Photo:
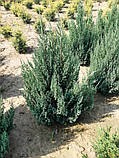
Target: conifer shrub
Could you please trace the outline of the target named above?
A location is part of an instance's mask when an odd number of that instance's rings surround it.
[[[90,63],[90,53],[93,52],[98,40],[101,42],[101,39],[105,37],[105,33],[106,35],[109,31],[111,29],[115,30],[115,29],[118,24],[119,27],[119,10],[117,9],[117,5],[115,2],[114,4],[112,8],[113,9],[110,9],[106,15],[107,16],[103,16],[103,13],[100,9],[96,22],[96,24],[94,24],[92,17],[92,13],[88,14],[89,15],[85,17],[85,11],[82,5],[82,3],[79,3],[78,12],[76,19],[76,22],[72,21],[69,24],[69,37],[70,45],[72,49],[72,52],[78,54],[81,66],[82,65],[89,65]]]
[[[42,15],[42,14],[45,9],[46,8],[42,5],[39,5],[39,6],[35,8],[35,10],[37,13]]]
[[[109,8],[105,8],[107,9],[103,10],[102,16],[103,18],[106,17],[111,9]]]
[[[60,12],[64,5],[64,4],[63,0],[56,0],[53,5],[56,10],[56,11]]]
[[[99,130],[99,134],[97,140],[96,138],[96,142],[93,143],[93,147],[96,153],[96,157],[99,158],[118,158],[119,156],[119,134],[115,131],[112,135],[111,132],[111,127],[107,127],[107,129],[102,128],[102,129]]]
[[[90,74],[89,80],[92,80],[93,85],[97,88],[97,91],[101,92],[101,93],[106,95],[110,93],[119,93],[119,43],[119,28],[118,25],[116,30],[112,30],[112,29],[106,34],[103,36],[105,37],[98,41],[93,53],[92,53],[91,57],[90,72],[91,76]]]
[[[4,35],[5,38],[10,38],[12,35],[12,29],[11,25],[7,24],[3,26],[0,28],[0,32],[3,36]]]
[[[119,37],[118,39],[119,31],[119,11],[117,8],[116,2],[108,13],[107,15],[103,17],[102,14],[102,12],[99,12],[98,18],[96,23],[96,27],[97,37],[98,41],[93,52],[92,53],[91,57],[90,74],[89,80],[93,80],[93,86],[96,87],[97,87],[97,91],[98,91],[105,95],[111,93],[119,93],[119,77],[118,60],[119,58],[118,53],[119,49],[118,47]]]
[[[1,24],[2,15],[0,13],[0,26]]]
[[[31,21],[31,14],[28,13],[26,9],[22,8],[21,7],[21,11],[20,9],[18,14],[20,18],[21,17],[24,23],[29,24]]]
[[[84,6],[85,14],[88,16],[91,14],[93,6],[93,1],[91,0],[85,0],[84,2]]]
[[[32,9],[33,1],[31,0],[26,0],[22,3],[29,9]]]
[[[76,13],[77,11],[77,9],[80,2],[80,0],[73,0],[69,5],[68,9],[69,8],[73,8],[75,11]]]
[[[78,3],[79,5],[79,0],[74,0],[76,1],[73,1],[70,3],[66,12],[66,14],[69,18],[73,19],[75,14],[76,12],[77,14]]]
[[[0,6],[4,5],[3,4],[3,1],[1,0],[0,1]]]
[[[13,2],[21,4],[19,3],[23,3],[23,0],[14,0],[16,1],[13,0]]]
[[[35,23],[35,28],[37,33],[44,33],[45,29],[45,20],[42,18],[38,18],[36,22]]]
[[[96,41],[96,33],[95,29],[96,31],[94,23],[92,19],[92,15],[85,17],[85,14],[84,9],[81,3],[80,4],[78,9],[78,13],[76,18],[76,22],[72,21],[69,24],[69,34],[70,46],[72,50],[73,53],[78,54],[80,63],[82,65],[89,65],[90,63],[90,55],[91,51],[95,45],[94,44]]]
[[[48,21],[54,21],[55,17],[55,9],[51,7],[49,7],[45,9],[43,13],[43,14]]]
[[[76,13],[75,8],[71,7],[69,7],[66,12],[66,14],[69,18],[74,19],[75,11]]]
[[[41,5],[45,6],[43,7],[48,7],[48,6],[50,2],[50,0],[42,0],[41,3]]]
[[[11,10],[15,16],[20,17],[22,18],[23,22],[29,24],[31,21],[31,14],[29,14],[26,8],[26,7],[21,4],[17,3],[12,3]]]
[[[113,6],[115,2],[115,0],[108,0],[107,3],[108,1],[108,6],[109,8],[113,7]]]
[[[101,38],[104,38],[104,35],[108,33],[111,29],[114,30],[115,30],[118,25],[119,27],[119,11],[117,7],[117,3],[114,3],[113,7],[112,8],[107,10],[105,14],[100,10],[98,14],[98,17],[96,23],[96,35],[97,41],[99,38],[101,42]]]
[[[41,35],[41,40],[39,40],[39,49],[34,52],[33,59],[33,64],[29,61],[27,66],[24,62],[22,65],[22,74],[24,82],[24,89],[23,96],[25,97],[27,104],[30,108],[30,109],[34,116],[38,121],[39,123],[47,125],[52,125],[57,123],[60,124],[72,123],[76,121],[80,114],[90,109],[93,105],[93,99],[94,89],[86,82],[79,85],[78,79],[80,67],[79,60],[77,55],[73,55],[68,44],[67,36],[65,34],[62,30],[57,30],[56,34],[52,33],[48,35]]]
[[[63,0],[64,4],[69,3],[69,0]]]
[[[65,17],[60,18],[61,24],[63,28],[68,29],[69,21],[69,20],[67,16],[63,16]]]
[[[16,3],[12,3],[12,4],[10,9],[13,14],[18,17],[19,16],[19,12],[23,6],[21,5],[23,4]]]
[[[34,0],[35,5],[36,4],[40,4],[40,0]]]
[[[4,114],[4,108],[3,103],[1,98],[0,100],[0,158],[3,158],[8,151],[9,145],[9,133],[10,131],[13,127],[13,121],[14,113],[14,109],[12,106],[9,111]]]
[[[29,24],[31,21],[31,15],[26,11],[20,13],[20,17],[21,17],[24,23]]]
[[[12,40],[14,48],[20,53],[25,53],[26,49],[26,41],[21,31],[20,30],[16,30],[18,31],[15,31],[13,36],[14,36],[13,40]]]
[[[10,10],[11,3],[10,0],[6,0],[8,1],[4,1],[3,4],[3,5],[6,10]]]

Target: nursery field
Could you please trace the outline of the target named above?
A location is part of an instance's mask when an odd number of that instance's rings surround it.
[[[0,27],[7,26],[11,26],[13,30],[21,30],[23,35],[26,42],[24,51],[23,49],[24,45],[21,46],[20,49],[14,46],[13,37],[8,33],[9,37],[5,38],[4,33],[0,33],[0,96],[2,96],[5,108],[5,112],[9,110],[11,105],[15,108],[15,112],[14,116],[13,125],[14,126],[10,133],[9,138],[9,152],[5,156],[5,158],[82,158],[83,154],[88,156],[88,158],[96,158],[96,155],[92,146],[92,142],[96,140],[98,134],[97,129],[103,127],[112,126],[112,132],[119,128],[119,94],[105,96],[99,93],[94,96],[94,106],[91,110],[80,115],[76,122],[71,124],[65,125],[57,125],[47,126],[38,124],[36,120],[31,113],[30,108],[26,106],[26,102],[20,91],[24,89],[24,84],[23,79],[21,73],[21,62],[25,62],[27,64],[29,59],[32,63],[32,57],[34,50],[38,48],[39,32],[34,25],[37,18],[45,15],[41,15],[37,13],[36,9],[40,4],[33,4],[32,8],[27,10],[30,15],[32,15],[30,22],[24,22],[20,16],[15,16],[11,10],[6,10],[4,6],[0,6]],[[59,14],[55,13],[55,16],[53,20],[45,18],[45,31],[48,32],[51,25],[54,33],[60,17],[64,17],[71,2],[69,1],[59,10]],[[98,2],[94,1],[92,9],[93,20],[96,21],[98,10],[107,8],[107,2]],[[81,83],[83,77],[86,77],[90,67],[81,65],[79,75],[79,83]],[[75,20],[76,13],[74,13],[73,18],[68,12],[69,18]],[[65,27],[65,31],[68,35],[68,31]]]

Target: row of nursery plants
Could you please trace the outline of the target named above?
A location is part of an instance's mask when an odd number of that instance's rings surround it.
[[[28,12],[26,8],[32,9],[32,8],[39,14],[47,20],[49,21],[53,21],[55,20],[55,16],[57,12],[61,12],[62,8],[64,8],[64,12],[64,17],[62,19],[63,23],[67,23],[69,20],[70,19],[74,19],[77,13],[77,10],[80,0],[67,1],[67,0],[48,0],[41,0],[38,4],[37,6],[33,5],[33,1],[31,0],[23,0],[22,2],[20,1],[15,1],[15,3],[10,0],[3,2],[4,7],[8,10],[10,9],[16,17],[17,16],[18,16],[22,18],[24,23],[30,23],[32,17],[31,16]],[[84,3],[85,16],[89,16],[92,10],[93,5],[93,1],[91,0],[85,0]],[[114,2],[114,0],[108,0],[108,8],[105,9],[103,15],[107,14],[107,13],[110,9],[112,6]],[[66,3],[70,3],[68,4],[68,8],[65,8],[64,7]],[[67,27],[67,24],[66,25]]]
[[[25,6],[22,5],[22,3],[18,3],[16,0],[15,2],[11,0],[6,0],[8,1],[2,1],[2,5],[4,6],[6,10],[11,10],[14,15],[18,17],[22,18],[23,22],[26,23],[30,23],[32,17],[31,14],[28,13],[28,11]],[[25,5],[25,0],[24,3]]]
[[[36,11],[37,13],[42,15],[49,21],[53,21],[55,17],[55,15],[57,12],[61,12],[62,8],[64,8],[64,6],[66,3],[66,1],[64,0],[59,0],[61,1],[55,0],[57,1],[41,1],[41,3],[37,8],[36,6]],[[79,2],[79,0],[73,0],[75,1],[71,1],[70,4],[69,3],[67,10],[65,7],[65,13],[64,17],[65,16],[68,18],[74,18],[75,14],[77,11],[78,6]]]
[[[80,10],[76,18],[76,21],[73,21],[69,22],[67,17],[61,18],[60,17],[60,22],[63,28],[67,28],[69,31],[69,39],[68,39],[73,52],[81,52],[77,54],[79,55],[80,63],[82,65],[89,65],[90,63],[90,54],[91,52],[94,48],[97,41],[97,40],[102,32],[104,32],[103,28],[103,24],[105,28],[105,30],[108,30],[110,26],[110,24],[104,24],[106,19],[107,17],[108,12],[110,12],[112,5],[109,5],[107,10],[109,11],[107,12],[105,14],[105,10],[99,12],[98,18],[96,22],[96,24],[94,24],[91,13],[87,15],[85,9]],[[6,25],[1,27],[1,33],[7,38],[11,36],[11,37],[15,36],[13,44],[15,48],[18,52],[22,53],[26,52],[26,43],[25,39],[22,34],[22,32],[18,31],[20,33],[17,33],[17,31],[14,33],[11,26],[10,25]],[[44,18],[40,17],[38,17],[34,25],[37,32],[37,33],[41,33],[43,31],[44,34],[45,32],[46,25],[46,21]],[[19,12],[22,13],[21,8],[22,5],[18,3],[16,3],[10,7],[13,13],[17,16],[19,15]],[[24,16],[24,21],[28,22],[29,20],[30,19],[26,16]],[[89,4],[91,3],[86,3]],[[85,4],[85,6],[84,9],[86,6]]]
[[[0,29],[0,33],[3,35],[4,35],[5,38],[11,41],[13,45],[17,52],[18,51],[20,53],[24,53],[28,50],[26,49],[27,47],[26,40],[24,36],[23,35],[22,31],[20,29],[14,30],[13,30],[11,25],[7,24],[6,25],[2,25]]]
[[[22,18],[23,22],[28,24],[29,23],[30,23],[32,15],[31,17],[31,13],[30,15],[27,10],[22,4],[16,3],[12,3],[11,8],[10,9],[15,16],[20,17]]]
[[[80,0],[71,0],[73,1],[65,0],[41,0],[41,1],[37,3],[39,4],[35,6],[33,2],[33,0],[14,1],[10,0],[6,0],[8,1],[3,1],[2,3],[6,10],[11,10],[16,16],[20,16],[23,20],[25,23],[29,23],[31,19],[31,16],[23,5],[24,5],[29,9],[35,9],[35,11],[39,14],[40,14],[46,18],[46,20],[50,21],[54,21],[55,20],[55,16],[57,12],[61,12],[62,8],[64,8],[65,4],[68,3],[68,8],[65,8],[65,12],[64,17],[67,17],[67,19],[74,18],[76,13],[77,13],[78,3],[79,5]],[[93,5],[93,4],[92,0],[85,0],[85,8],[86,14],[89,14],[91,12]]]
[[[16,24],[16,27],[11,26],[13,25],[7,24],[7,23],[3,25],[1,21],[2,15],[0,15],[0,26],[1,24],[0,33],[1,34],[7,39],[12,42],[13,45],[17,52],[22,53],[28,52],[27,51],[27,42],[26,38],[23,34],[23,30],[20,28],[19,24]],[[36,19],[34,26],[37,33],[40,34],[41,32],[45,32],[46,25],[46,21],[43,19],[39,17],[39,18]]]
[[[13,25],[7,24],[7,23],[3,25],[1,21],[2,15],[0,15],[0,34],[1,34],[7,39],[12,42],[13,45],[17,52],[18,51],[19,53],[23,53],[27,52],[27,42],[26,38],[23,34],[23,30],[20,28],[19,24],[16,24],[16,27],[11,26]],[[44,32],[45,30],[45,26],[46,28],[45,23],[47,22],[43,19],[39,17],[35,22],[34,26],[37,33],[41,33],[42,31]]]

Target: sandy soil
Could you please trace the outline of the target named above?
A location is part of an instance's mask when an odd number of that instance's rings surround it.
[[[89,112],[79,118],[75,124],[65,127],[60,126],[54,127],[47,127],[40,125],[38,125],[36,121],[31,114],[30,110],[24,105],[26,104],[24,99],[21,95],[19,91],[23,89],[23,83],[21,75],[21,61],[27,62],[27,59],[31,60],[32,55],[33,51],[37,46],[37,40],[38,36],[35,32],[33,25],[29,24],[30,25],[24,25],[24,34],[27,38],[28,50],[26,54],[18,54],[13,47],[11,42],[7,40],[0,34],[0,84],[1,94],[7,111],[12,103],[15,109],[14,125],[14,129],[10,132],[10,148],[9,153],[5,158],[81,158],[83,154],[87,154],[91,158],[95,158],[95,154],[92,147],[91,142],[95,140],[97,133],[96,129],[101,127],[112,126],[113,130],[118,127],[119,123],[119,96],[105,97],[98,94],[95,97],[94,108]],[[0,14],[3,14],[2,20],[2,24],[7,22],[14,25],[16,20],[18,23],[22,23],[21,19],[17,18],[9,11],[5,11],[3,7],[0,7]],[[106,3],[99,5],[99,3],[95,3],[93,10],[94,12],[94,17],[97,16],[97,11],[99,7],[104,6]],[[81,76],[85,75],[86,68],[82,67],[81,70]]]

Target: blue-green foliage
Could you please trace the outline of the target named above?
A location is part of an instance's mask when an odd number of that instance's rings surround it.
[[[98,14],[98,18],[97,18],[95,26],[96,34],[96,39],[101,41],[102,37],[103,39],[106,33],[107,34],[109,32],[111,31],[109,30],[115,30],[117,26],[118,28],[119,26],[119,11],[117,7],[117,4],[115,3],[112,8],[107,14],[107,15],[103,17],[102,15],[102,11],[100,10]]]
[[[76,22],[72,21],[71,22],[69,26],[69,36],[70,46],[72,50],[72,53],[77,54],[79,58],[81,65],[89,65],[90,63],[90,53],[93,48],[96,41],[95,39],[96,37],[96,32],[94,23],[92,18],[92,14],[91,13],[89,17],[85,17],[85,14],[84,9],[81,3],[80,2],[78,10],[78,14],[76,18]]]
[[[55,123],[64,124],[68,122],[71,123],[75,122],[81,113],[85,111],[90,109],[93,105],[93,96],[94,90],[86,83],[79,86],[78,78],[80,67],[78,56],[73,54],[68,44],[67,37],[63,31],[59,29],[56,33],[54,33],[47,35],[42,35],[41,39],[39,42],[39,49],[34,53],[33,60],[32,64],[29,60],[28,65],[24,64],[22,66],[22,74],[24,82],[24,96],[26,100],[27,104],[30,108],[33,114],[40,123],[48,125],[55,124]]]
[[[3,104],[1,98],[0,100],[0,158],[3,158],[7,152],[8,151],[9,143],[9,139],[8,135],[10,131],[13,127],[13,122],[14,110],[12,106],[9,111],[4,114],[4,109]]]
[[[91,61],[90,70],[90,74],[88,79],[92,82],[95,87],[97,87],[97,90],[106,95],[106,94],[113,93],[119,93],[119,18],[116,17],[119,17],[119,11],[114,7],[110,13],[108,15],[112,20],[112,24],[111,22],[110,27],[107,32],[104,33],[106,34],[102,34],[100,38],[99,38],[96,46],[94,50],[91,55]],[[112,14],[112,13],[115,9],[115,15]],[[109,24],[106,24],[105,27],[109,25]],[[113,15],[112,17],[110,16]],[[106,22],[108,23],[108,21]]]
[[[110,30],[115,30],[116,27],[119,27],[119,12],[116,6],[116,2],[112,8],[112,9],[104,18],[102,15],[102,11],[100,10],[98,14],[98,16],[96,20],[96,23],[94,24],[92,16],[92,12],[88,17],[85,17],[85,12],[83,7],[81,3],[79,3],[78,12],[76,19],[76,21],[71,21],[69,27],[69,42],[72,52],[73,53],[78,55],[79,59],[81,65],[90,65],[90,58],[91,54],[96,46],[97,42],[100,42]]]

